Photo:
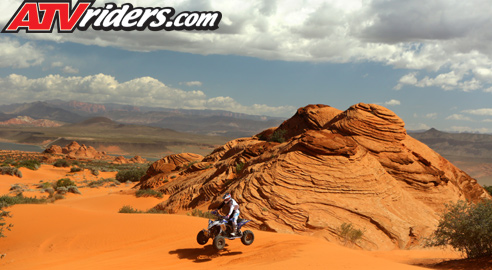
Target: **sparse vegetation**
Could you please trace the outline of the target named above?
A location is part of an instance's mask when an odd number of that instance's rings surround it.
[[[159,214],[167,214],[167,212],[153,208],[150,209],[144,212],[144,211],[136,209],[129,205],[124,205],[119,211],[119,213],[135,213],[140,214],[140,213]]]
[[[45,203],[47,202],[46,198],[28,197],[24,197],[22,193],[18,193],[16,196],[12,196],[4,195],[0,197],[0,206],[6,207],[17,204],[40,204]]]
[[[56,160],[53,165],[53,166],[58,167],[69,167],[70,165],[70,164],[67,160],[63,159],[58,159],[60,160]]]
[[[192,212],[191,212],[186,215],[200,217],[210,219],[215,219],[216,217],[216,216],[212,214],[212,213],[208,211],[204,212],[201,210],[197,209],[193,209]]]
[[[120,182],[113,178],[105,178],[107,179],[103,179],[95,181],[90,182],[86,185],[89,187],[94,188],[102,186],[107,183],[112,183],[110,184],[116,186],[121,184]]]
[[[16,176],[20,178],[22,178],[22,173],[18,168],[14,167],[0,167],[0,174],[4,175],[7,174],[12,176]]]
[[[145,189],[143,190],[138,190],[136,193],[136,197],[155,197],[160,199],[163,198],[163,194],[160,192],[155,190],[149,189]]]
[[[338,229],[338,233],[341,238],[344,242],[344,244],[351,243],[355,244],[361,239],[362,239],[364,233],[362,230],[358,229],[355,228],[352,223],[342,223]]]
[[[240,173],[244,168],[245,167],[245,163],[241,162],[240,162],[236,164],[236,173]]]
[[[16,167],[18,168],[23,167],[27,168],[31,170],[35,170],[39,169],[40,165],[41,165],[40,161],[31,159],[32,160],[23,160],[16,163],[15,166]]]
[[[138,182],[146,173],[146,169],[142,168],[134,168],[126,170],[120,171],[119,171],[116,176],[116,180],[118,180],[120,182],[127,182],[125,181]]]
[[[84,170],[84,169],[80,167],[74,167],[76,166],[72,167],[71,168],[70,172],[72,173],[76,172],[80,172]]]
[[[6,230],[10,231],[13,226],[12,224],[7,224],[5,221],[4,223],[5,218],[10,217],[10,212],[5,211],[3,208],[4,207],[1,203],[0,205],[0,238],[5,236],[3,232]]]
[[[476,204],[469,202],[459,201],[455,204],[446,205],[446,210],[439,222],[437,229],[428,241],[427,245],[432,246],[445,246],[450,245],[455,249],[463,253],[469,258],[474,258],[492,255],[492,200],[485,200]]]
[[[491,195],[492,195],[492,186],[490,186],[484,185],[484,189]]]
[[[65,187],[74,186],[76,185],[75,182],[74,182],[68,178],[64,178],[60,179],[53,185],[55,189],[57,189],[61,187]]]
[[[268,141],[272,142],[276,142],[281,143],[285,142],[285,140],[284,136],[286,135],[287,131],[287,130],[282,129],[278,129],[269,137]]]

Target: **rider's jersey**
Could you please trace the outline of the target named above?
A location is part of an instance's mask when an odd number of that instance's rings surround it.
[[[223,201],[221,205],[220,204],[219,209],[223,207],[226,203],[227,205],[228,203],[229,209],[228,217],[229,215],[230,217],[234,210],[235,211],[238,213],[240,212],[239,210],[239,206],[237,202],[233,199],[232,198],[227,202]]]

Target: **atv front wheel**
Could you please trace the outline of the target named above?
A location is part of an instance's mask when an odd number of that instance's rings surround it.
[[[201,231],[197,234],[197,240],[198,244],[203,245],[205,245],[208,241],[209,238],[206,236],[204,231],[203,230]]]
[[[248,230],[247,230],[243,232],[243,234],[241,238],[241,242],[245,245],[251,245],[253,243],[254,239],[254,235],[252,231]]]
[[[225,246],[225,238],[222,236],[219,235],[215,237],[213,241],[213,247],[217,250],[222,250]]]

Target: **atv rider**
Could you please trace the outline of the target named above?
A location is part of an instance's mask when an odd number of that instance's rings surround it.
[[[235,236],[237,225],[237,220],[240,213],[238,203],[233,199],[232,198],[230,193],[226,193],[223,197],[223,201],[224,200],[218,208],[217,210],[221,209],[225,204],[229,204],[229,212],[226,218],[231,220],[232,222],[232,226],[233,230],[231,234],[229,235],[234,236]]]

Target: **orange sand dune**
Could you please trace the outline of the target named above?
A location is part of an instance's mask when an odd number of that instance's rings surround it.
[[[57,201],[53,204],[35,205],[16,205],[8,209],[13,216],[6,221],[15,224],[11,231],[5,232],[7,238],[0,238],[0,254],[7,254],[0,261],[0,269],[8,270],[37,269],[89,269],[93,270],[106,269],[214,269],[225,266],[229,269],[326,269],[426,269],[401,263],[430,263],[447,258],[456,258],[456,254],[448,252],[420,251],[369,252],[350,249],[315,237],[270,233],[254,230],[256,238],[252,246],[244,246],[239,240],[229,241],[224,251],[218,252],[214,251],[210,241],[204,246],[198,245],[195,240],[197,232],[207,225],[207,219],[178,215],[154,214],[121,214],[117,211],[124,205],[130,205],[138,209],[147,210],[162,200],[154,198],[137,198],[129,192],[129,184],[111,188],[81,188],[82,195],[69,194],[66,199]],[[44,179],[57,179],[66,172],[45,166],[31,175],[22,179],[26,184],[38,182],[42,174]],[[10,180],[9,176],[1,176],[0,183]]]

